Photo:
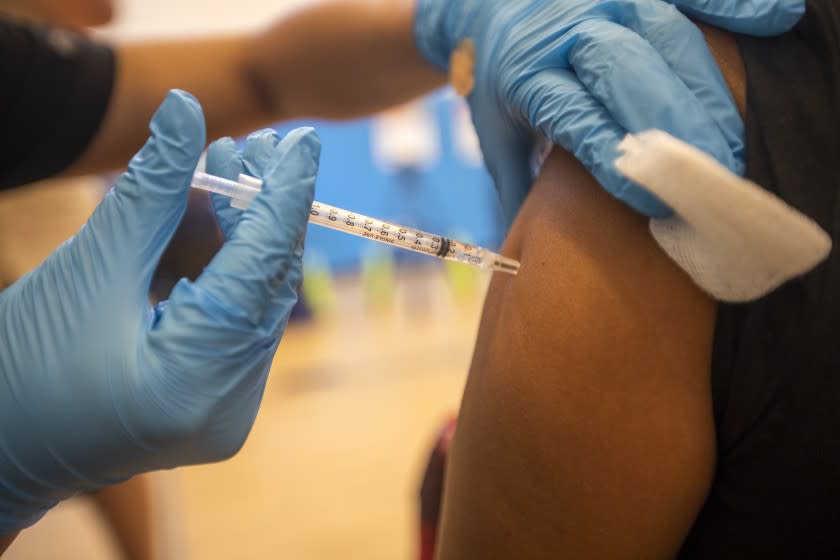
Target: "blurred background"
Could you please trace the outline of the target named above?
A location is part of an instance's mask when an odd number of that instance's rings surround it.
[[[212,559],[216,558],[407,559],[418,557],[420,485],[431,450],[445,422],[455,415],[469,364],[488,275],[460,265],[451,265],[312,226],[307,239],[303,299],[281,344],[255,428],[240,454],[226,463],[153,474],[142,482],[143,501],[121,501],[115,509],[131,523],[147,515],[155,558]],[[501,215],[490,179],[481,166],[481,158],[465,105],[447,90],[371,119],[345,123],[315,123],[324,145],[316,199],[347,209],[497,249],[502,239]],[[107,178],[87,178],[70,182],[50,182],[0,195],[0,286],[31,269],[80,227],[109,185]],[[235,4],[192,0],[121,0],[115,22],[98,33],[110,38],[196,35],[257,28],[301,1],[238,0]],[[88,497],[65,503],[14,543],[7,558],[117,559],[123,557],[108,520]],[[210,243],[215,231],[198,214],[182,234]],[[284,133],[300,123],[279,123],[276,128]]]

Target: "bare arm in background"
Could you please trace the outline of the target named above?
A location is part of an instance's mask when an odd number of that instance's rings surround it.
[[[64,175],[76,175],[123,167],[148,136],[148,121],[170,88],[186,89],[198,98],[206,114],[209,140],[226,135],[238,135],[279,121],[301,117],[317,117],[339,119],[359,117],[411,99],[443,84],[446,77],[437,71],[416,51],[412,28],[415,0],[322,0],[289,12],[260,34],[216,38],[116,44],[117,77],[113,96],[102,128],[80,159]]]
[[[0,13],[45,22],[59,23],[72,27],[83,27],[103,25],[111,21],[113,14],[113,7],[112,0],[76,0],[72,2],[52,0],[0,0]]]
[[[475,558],[665,559],[675,557],[703,504],[712,481],[716,457],[710,379],[710,362],[716,306],[665,256],[648,233],[647,220],[607,194],[572,156],[557,149],[546,163],[506,242],[506,253],[522,259],[520,276],[495,275],[490,287],[447,472],[443,514],[438,553],[441,560]],[[743,112],[743,69],[734,42],[716,30],[706,30],[709,43]]]
[[[158,553],[160,545],[157,528],[159,524],[157,517],[160,512],[158,503],[156,505],[150,475],[139,475],[117,485],[106,487],[90,494],[116,538],[126,560],[154,560],[160,558]]]

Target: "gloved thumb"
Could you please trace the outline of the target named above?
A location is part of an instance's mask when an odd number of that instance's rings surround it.
[[[526,197],[534,178],[531,168],[531,160],[533,152],[533,144],[520,136],[512,136],[501,141],[497,138],[491,146],[483,147],[482,151],[489,171],[494,180],[498,192],[506,229],[511,227]]]
[[[109,260],[102,265],[111,268],[118,267],[121,275],[130,275],[141,281],[137,288],[143,297],[162,253],[175,231],[185,211],[190,182],[205,143],[205,124],[200,105],[189,93],[172,89],[155,114],[150,125],[151,136],[144,146],[132,159],[126,172],[91,219],[89,230],[95,232],[100,250]]]
[[[487,103],[486,96],[473,96],[471,100],[471,110],[474,117],[473,122],[480,141],[481,149],[486,166],[492,177],[498,193],[506,228],[510,228],[533,182],[533,175],[531,169],[531,157],[534,143],[530,133],[509,120],[498,108]],[[484,119],[476,119],[475,115],[484,115]]]

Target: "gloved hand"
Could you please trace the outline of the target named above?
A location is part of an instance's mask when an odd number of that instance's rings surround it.
[[[698,29],[674,5],[692,16],[730,30],[761,35],[780,34],[793,26],[804,12],[804,0],[669,0],[672,5],[660,0],[419,0],[415,20],[415,39],[421,52],[434,66],[447,71],[452,52],[468,38],[475,45],[475,85],[468,99],[487,165],[497,185],[507,219],[511,223],[533,180],[529,163],[536,131],[574,154],[608,191],[640,212],[653,217],[666,217],[671,211],[655,197],[618,174],[612,165],[618,154],[617,145],[627,133],[659,128],[708,152],[734,172],[743,173],[743,125],[726,84]]]
[[[265,180],[264,189],[248,210],[225,219],[226,244],[195,282],[179,281],[168,303],[152,309],[147,301],[151,276],[185,209],[190,181],[205,142],[204,120],[198,103],[185,92],[171,92],[152,120],[150,140],[134,158],[127,171],[78,234],[29,275],[0,294],[0,536],[32,524],[55,503],[76,493],[115,483],[140,472],[225,459],[238,451],[249,433],[261,401],[271,361],[294,304],[301,275],[301,255],[320,154],[320,143],[313,130],[299,129],[281,140],[265,132],[251,139],[248,149],[261,156],[248,164],[250,173]],[[209,167],[219,166],[211,153]]]

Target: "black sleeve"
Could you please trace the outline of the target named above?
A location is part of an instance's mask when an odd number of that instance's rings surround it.
[[[831,235],[835,247],[826,261],[806,275],[793,280],[762,299],[748,304],[719,304],[716,324],[711,375],[717,445],[717,468],[713,486],[680,555],[680,560],[759,558],[763,559],[840,558],[840,377],[840,211],[840,0],[808,0],[806,15],[791,32],[776,38],[739,37],[738,41],[746,70],[748,89],[746,135],[748,177],[818,222]]]
[[[54,175],[66,168],[78,158],[97,132],[105,116],[112,91],[116,71],[113,50],[70,31],[32,25],[0,18],[0,122],[3,130],[0,145],[0,190],[20,185]]]

